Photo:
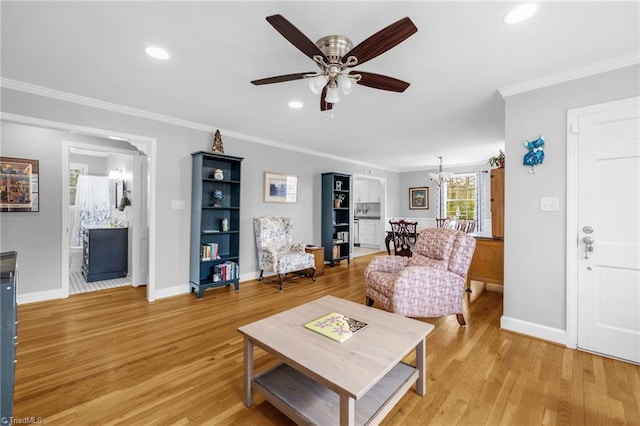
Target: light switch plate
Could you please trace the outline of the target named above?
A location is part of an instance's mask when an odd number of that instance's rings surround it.
[[[549,198],[540,198],[540,211],[558,211],[559,209],[559,201],[557,197],[551,197]]]
[[[175,210],[181,210],[185,209],[185,201],[183,200],[172,200],[171,203],[171,208]]]

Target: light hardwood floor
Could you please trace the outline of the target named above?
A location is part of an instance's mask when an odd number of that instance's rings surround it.
[[[45,425],[182,425],[189,424],[230,425],[286,425],[293,424],[257,393],[253,408],[243,406],[242,379],[242,339],[237,327],[328,294],[364,304],[363,271],[372,256],[364,256],[330,268],[312,284],[308,278],[285,284],[285,292],[279,293],[274,285],[254,281],[242,283],[238,292],[225,288],[206,291],[203,300],[189,294],[146,303],[144,288],[118,288],[71,296],[67,299],[22,305],[18,309],[19,320],[14,413],[15,417],[41,417]],[[436,325],[427,342],[427,395],[422,398],[410,390],[384,420],[383,425],[543,425],[640,424],[640,367],[499,330],[499,320],[502,313],[502,293],[483,292],[480,283],[473,283],[474,292],[467,298],[467,327],[460,328],[454,316],[423,320]],[[274,363],[271,357],[256,348],[256,371]]]

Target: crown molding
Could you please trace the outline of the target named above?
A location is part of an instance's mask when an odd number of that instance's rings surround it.
[[[557,73],[526,81],[498,89],[499,94],[504,98],[549,86],[586,77],[630,66],[636,65],[640,63],[640,53],[631,54],[614,58],[582,67]]]
[[[179,119],[172,117],[125,106],[57,90],[31,84],[11,79],[1,78],[0,83],[1,87],[26,93],[91,107],[110,111],[161,122],[203,131],[216,131],[212,127],[197,123]]]
[[[212,133],[218,128],[195,122],[189,121],[130,107],[91,98],[10,79],[0,77],[0,87],[81,105],[119,113],[140,118],[156,121],[191,129]],[[251,142],[306,154],[383,170],[397,173],[399,171],[391,168],[349,159],[313,150],[307,149],[226,129],[218,129],[227,136]]]
[[[141,149],[138,145],[139,142],[148,143],[155,143],[157,138],[126,133],[110,132],[106,132],[102,129],[94,128],[85,126],[81,126],[69,123],[42,119],[34,117],[4,112],[0,112],[0,120],[25,125],[75,133],[99,137],[117,136],[125,139],[131,144],[135,146],[140,150],[149,154],[145,149]]]

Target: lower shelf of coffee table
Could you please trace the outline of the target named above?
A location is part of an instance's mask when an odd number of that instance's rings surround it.
[[[281,364],[254,377],[252,385],[253,389],[261,393],[265,399],[298,424],[315,424],[319,425],[340,424],[340,396],[326,387],[285,364]],[[418,370],[412,366],[401,362],[394,367],[363,396],[355,401],[355,425],[378,424],[418,379]]]

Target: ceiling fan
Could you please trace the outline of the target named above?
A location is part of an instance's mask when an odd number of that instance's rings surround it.
[[[378,56],[399,44],[415,33],[418,29],[407,16],[384,28],[354,47],[351,41],[347,37],[339,35],[332,35],[324,37],[314,43],[297,28],[281,15],[273,15],[265,18],[278,32],[297,48],[316,63],[321,70],[317,72],[307,72],[283,75],[251,81],[253,85],[260,85],[283,82],[301,79],[308,79],[310,88],[315,94],[321,94],[320,107],[321,111],[330,110],[339,100],[338,88],[346,95],[352,92],[354,83],[378,89],[399,92],[404,92],[410,83],[383,75],[361,71],[352,71],[353,67],[360,65]]]

